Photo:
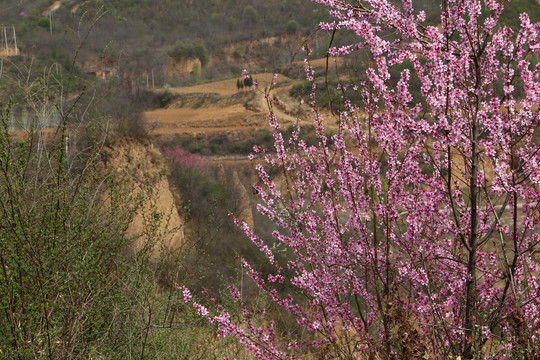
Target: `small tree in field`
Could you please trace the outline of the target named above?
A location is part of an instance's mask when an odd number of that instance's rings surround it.
[[[253,79],[251,75],[245,76],[243,83],[244,87],[248,88],[252,87],[254,83]]]
[[[275,274],[263,277],[244,261],[244,267],[257,285],[315,336],[311,344],[322,358],[454,358],[533,359],[540,358],[540,269],[533,256],[540,244],[540,144],[539,133],[540,65],[535,61],[540,48],[540,24],[532,24],[526,13],[520,14],[520,27],[516,32],[498,21],[506,1],[442,0],[439,24],[426,26],[424,12],[414,10],[411,0],[395,1],[380,0],[362,1],[315,0],[329,7],[336,21],[320,25],[325,30],[349,29],[357,35],[358,43],[330,50],[331,55],[344,55],[360,49],[368,51],[375,65],[363,70],[365,81],[340,85],[341,90],[355,91],[362,101],[354,103],[344,98],[345,110],[339,114],[339,131],[330,139],[325,136],[323,123],[326,119],[312,94],[312,113],[320,144],[309,147],[300,138],[300,126],[287,144],[283,139],[278,120],[271,110],[269,117],[274,131],[276,154],[265,156],[268,163],[283,170],[286,192],[282,192],[260,165],[256,165],[264,186],[256,188],[262,200],[257,209],[282,228],[273,235],[290,253],[284,262],[244,224],[240,226],[275,266]],[[219,325],[220,335],[236,335],[259,360],[293,358],[298,341],[282,344],[277,339],[272,321],[257,326],[246,308],[242,325],[236,325],[221,307],[213,314],[196,302],[197,311]],[[282,296],[275,290],[284,281],[296,286],[304,296]],[[417,77],[422,86],[415,98],[409,85]],[[307,61],[306,72],[314,90],[313,71]],[[397,79],[390,73],[396,66],[402,69]],[[232,287],[232,295],[241,302],[240,294]]]

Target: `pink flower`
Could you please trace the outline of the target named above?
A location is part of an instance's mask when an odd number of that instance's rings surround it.
[[[209,313],[206,307],[203,306],[196,302],[193,302],[193,306],[195,309],[198,315],[205,317],[208,317],[209,315]]]
[[[254,187],[260,197],[257,211],[276,226],[269,240],[235,218],[235,222],[268,261],[273,270],[262,274],[244,258],[241,266],[260,292],[295,319],[299,327],[318,334],[311,347],[324,347],[330,358],[362,349],[367,356],[382,357],[399,352],[411,334],[398,333],[388,322],[389,311],[404,314],[409,329],[414,329],[427,354],[442,358],[488,353],[487,340],[500,344],[492,358],[510,358],[526,343],[529,357],[540,358],[537,330],[540,325],[538,264],[532,258],[532,250],[539,245],[540,145],[538,141],[540,84],[540,65],[530,65],[540,51],[540,24],[533,24],[527,14],[520,15],[520,27],[514,31],[499,21],[506,2],[493,0],[445,1],[436,26],[422,25],[427,15],[415,9],[413,1],[367,0],[313,0],[327,7],[334,21],[320,25],[323,30],[337,29],[358,35],[353,43],[328,49],[330,56],[342,56],[361,50],[368,60],[355,80],[348,76],[327,92],[340,103],[332,112],[319,102],[319,92],[315,69],[308,58],[304,61],[304,74],[311,87],[308,101],[313,137],[308,146],[303,119],[297,121],[291,135],[283,136],[281,119],[270,109],[267,119],[274,136],[275,152],[267,152],[255,166],[260,181]],[[230,287],[232,298],[242,304],[238,324],[224,311],[213,317],[203,310],[197,310],[218,325],[218,334],[235,336],[258,359],[287,358],[286,351],[297,344],[296,340],[276,341],[272,322],[265,318],[258,327],[236,288]],[[290,285],[301,298],[280,291]],[[268,167],[280,174],[279,180],[273,179]],[[519,318],[520,335],[513,331]]]

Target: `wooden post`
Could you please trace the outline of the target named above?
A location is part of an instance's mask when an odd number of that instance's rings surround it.
[[[7,36],[7,29],[4,25],[3,27],[4,36],[5,40],[6,52],[6,56],[9,56],[9,50]]]
[[[154,71],[153,67],[151,71],[152,81],[152,86],[153,90],[155,88],[154,75]]]
[[[17,44],[17,40],[16,35],[15,26],[13,26],[13,32],[15,48],[15,54],[18,55],[19,55],[19,52]]]

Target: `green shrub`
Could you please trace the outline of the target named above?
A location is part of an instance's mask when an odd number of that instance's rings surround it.
[[[293,85],[290,91],[290,96],[299,98],[310,95],[311,89],[311,82],[307,80],[303,80],[303,81],[293,84]]]
[[[141,337],[144,332],[144,310],[135,305],[149,290],[153,273],[148,260],[148,252],[153,248],[150,243],[141,250],[130,249],[134,237],[127,235],[127,228],[144,200],[143,196],[134,196],[117,172],[108,173],[100,169],[98,160],[101,144],[95,143],[81,152],[68,153],[69,142],[65,129],[59,128],[57,138],[46,143],[31,131],[23,141],[16,142],[10,138],[6,120],[0,131],[0,162],[3,168],[0,175],[0,306],[0,349],[3,358],[91,358],[92,352],[107,353],[113,358],[121,357],[133,340],[142,345]],[[2,121],[9,117],[9,109],[2,109]],[[133,328],[132,337],[125,327]]]
[[[51,25],[50,21],[50,18],[47,17],[43,17],[38,20],[38,26],[49,29]]]
[[[288,21],[286,25],[286,30],[288,34],[294,34],[298,31],[299,27],[299,25],[297,21],[293,19],[292,19]]]
[[[181,41],[177,42],[173,50],[170,51],[169,55],[176,58],[188,58],[192,57],[200,59],[202,65],[206,65],[209,59],[207,50],[203,43],[198,40],[194,40],[188,43],[185,43]]]
[[[247,76],[249,77],[244,78],[243,82],[244,86],[244,87],[249,88],[254,85],[253,79],[251,75]]]

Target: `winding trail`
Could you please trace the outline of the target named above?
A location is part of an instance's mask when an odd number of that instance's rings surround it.
[[[268,129],[268,108],[264,94],[264,90],[271,82],[273,77],[272,73],[253,74],[253,78],[259,83],[257,90],[252,89],[239,91],[236,86],[236,78],[187,87],[168,89],[175,100],[165,108],[144,112],[151,127],[150,134],[160,140],[166,140],[171,139],[178,135],[204,136],[208,135],[225,134],[238,138],[253,137],[260,129]],[[289,95],[294,81],[283,75],[278,75],[276,86],[270,92],[277,100],[273,110],[279,121],[285,128],[296,121],[296,114],[300,114],[301,118],[309,119],[309,108],[305,105],[299,105],[298,101]],[[335,127],[336,118],[327,113],[327,127]],[[164,92],[163,88],[155,91]]]

